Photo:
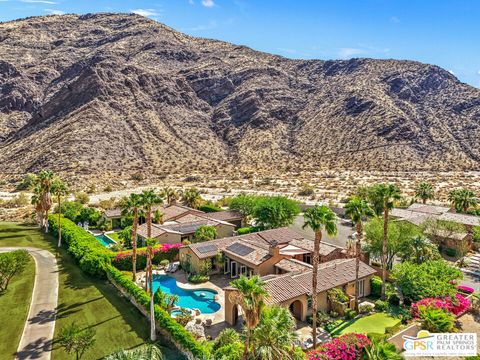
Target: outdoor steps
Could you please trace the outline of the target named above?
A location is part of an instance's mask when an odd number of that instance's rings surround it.
[[[467,268],[463,268],[461,269],[463,272],[476,277],[480,277],[480,270],[475,270]]]

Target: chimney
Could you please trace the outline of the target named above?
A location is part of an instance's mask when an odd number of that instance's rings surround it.
[[[280,249],[277,241],[273,240],[274,241],[270,242],[269,248],[269,252],[272,257],[278,257],[280,254]]]

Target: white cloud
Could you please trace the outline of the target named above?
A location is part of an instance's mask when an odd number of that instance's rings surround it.
[[[57,3],[53,1],[43,0],[20,0],[21,2],[28,3],[35,3],[44,4],[48,4],[52,5],[57,4]]]
[[[480,70],[476,73],[479,75],[480,75]]]
[[[448,70],[449,73],[453,75],[455,75],[455,72],[452,70]]]
[[[215,5],[214,0],[202,0],[202,5],[206,7],[214,7]]]
[[[135,10],[131,10],[131,12],[145,17],[153,16],[157,16],[160,15],[156,10],[152,9],[133,9]]]
[[[188,2],[190,5],[194,5],[194,0],[188,0]]]
[[[61,15],[65,14],[65,12],[61,10],[53,9],[44,9],[45,12],[52,15]]]
[[[360,48],[340,48],[338,52],[338,56],[342,59],[348,59],[356,55],[365,54],[365,50]]]

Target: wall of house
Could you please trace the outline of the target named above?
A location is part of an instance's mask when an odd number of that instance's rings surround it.
[[[221,224],[216,225],[217,233],[217,238],[219,239],[233,236],[233,233],[236,227],[224,224],[219,223]]]
[[[302,321],[306,321],[306,319],[308,308],[308,302],[307,297],[306,295],[302,295],[281,303],[278,305],[286,307],[290,309],[291,305],[293,304],[292,314],[299,320]]]
[[[195,253],[188,247],[181,247],[179,250],[179,256],[180,262],[181,264],[185,262],[187,257],[186,256],[186,255],[190,255],[190,259],[191,271],[195,273],[199,273],[201,269],[202,265],[202,259],[199,259]]]
[[[157,237],[156,236],[157,241],[161,244],[166,244],[166,243],[170,244],[174,244],[181,243],[181,238],[180,234],[165,233],[161,235]]]

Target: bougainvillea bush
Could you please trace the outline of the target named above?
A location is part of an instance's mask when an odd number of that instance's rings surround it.
[[[458,285],[460,286],[457,286],[457,290],[458,290],[465,293],[470,294],[474,292],[475,290],[473,288],[466,286],[462,285]]]
[[[158,265],[163,260],[167,260],[171,261],[175,259],[178,255],[179,247],[183,245],[179,243],[177,244],[160,244],[153,248],[154,257],[153,258],[153,263]],[[131,271],[133,266],[132,261],[133,253],[131,249],[127,251],[119,252],[112,261],[112,265],[113,265],[118,269],[126,271]],[[146,265],[146,248],[139,248],[137,251],[137,259],[136,266],[137,270],[144,269]]]
[[[320,346],[315,350],[309,351],[306,355],[306,359],[311,360],[356,360],[362,357],[365,347],[371,344],[370,340],[363,334],[349,333],[351,334],[346,334],[334,339],[327,343]]]
[[[430,307],[443,309],[456,316],[461,315],[469,309],[471,303],[469,299],[464,297],[460,294],[456,294],[453,301],[450,297],[440,298],[426,298],[419,301],[411,305],[411,311],[414,318],[420,318],[419,310],[419,306],[425,306],[426,308]]]

